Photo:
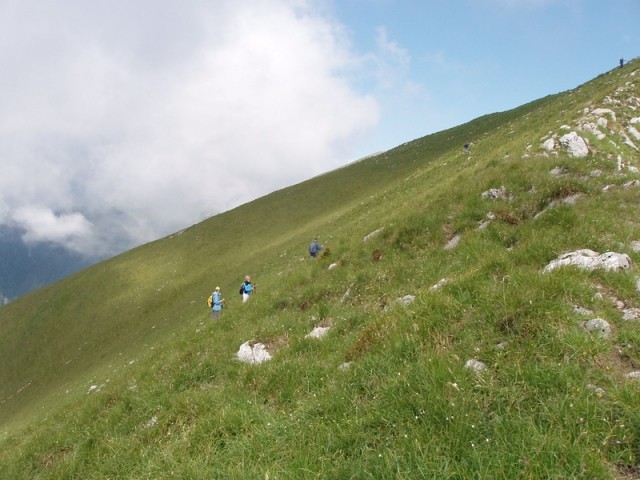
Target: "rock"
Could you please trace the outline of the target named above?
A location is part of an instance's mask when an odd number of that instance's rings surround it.
[[[461,238],[461,236],[460,235],[456,235],[452,238],[451,238],[444,247],[445,250],[450,250],[455,248],[458,244]]]
[[[593,333],[597,336],[604,339],[609,339],[611,336],[611,327],[609,323],[605,320],[600,318],[595,318],[583,323],[584,329],[591,333]]]
[[[236,355],[241,362],[252,364],[258,364],[272,359],[272,357],[266,349],[265,345],[261,343],[255,343],[248,341],[241,345]]]
[[[328,270],[332,270],[336,268],[338,265],[337,263],[333,263],[329,265]]]
[[[503,186],[499,187],[501,188],[495,189],[491,189],[486,191],[481,194],[483,199],[498,200],[507,198],[506,197],[506,188]]]
[[[632,371],[626,375],[627,378],[634,379],[640,379],[640,371]]]
[[[474,359],[468,359],[465,364],[465,368],[473,370],[479,373],[484,371],[487,370],[487,366],[484,362]]]
[[[437,291],[438,290],[448,283],[448,280],[443,278],[436,284],[430,287],[429,290],[433,291]]]
[[[350,368],[352,363],[351,361],[349,361],[342,363],[338,368],[341,370],[346,370]]]
[[[344,303],[344,302],[350,295],[351,291],[351,287],[348,287],[348,288],[345,292],[341,298],[340,303]]]
[[[568,150],[570,155],[579,158],[585,157],[589,154],[588,146],[584,139],[578,135],[575,131],[569,133],[562,136],[559,141],[562,146]]]
[[[555,260],[551,262],[544,268],[544,273],[559,267],[566,266],[576,266],[585,270],[603,269],[609,271],[616,271],[630,268],[631,264],[631,260],[629,255],[612,252],[608,252],[601,254],[588,249],[584,249],[568,253],[560,256]]]
[[[592,111],[593,116],[594,115],[599,116],[609,115],[612,121],[617,121],[616,119],[616,115],[614,111],[610,109],[601,108],[597,108]]]
[[[314,338],[318,339],[323,337],[329,332],[330,328],[331,327],[315,327],[311,332],[306,335],[305,334],[305,338]]]
[[[594,393],[596,396],[600,397],[604,397],[606,394],[605,390],[592,384],[587,384],[587,389]]]
[[[568,174],[569,172],[568,168],[564,167],[556,167],[550,171],[550,174],[554,176],[560,176]]]
[[[596,124],[588,122],[586,122],[581,125],[581,130],[592,134],[598,139],[601,140],[605,138],[606,136],[604,133],[599,130]]]
[[[384,229],[384,227],[380,227],[382,228],[377,229],[363,237],[363,241],[365,242],[382,232]]]
[[[408,294],[400,298],[397,298],[396,301],[405,305],[408,305],[414,302],[416,297],[413,295]]]
[[[628,133],[632,135],[636,140],[640,140],[640,133],[637,129],[632,126],[629,126],[627,129]]]
[[[542,143],[542,148],[548,151],[553,151],[555,147],[555,141],[553,138],[549,138]]]
[[[640,181],[638,180],[634,180],[632,181],[627,182],[622,186],[626,188],[636,187],[640,186]]]
[[[629,321],[636,320],[640,318],[640,308],[625,308],[627,309],[623,309],[623,320]]]
[[[573,311],[576,313],[580,315],[589,316],[593,315],[593,312],[590,310],[580,306],[578,306],[577,305],[573,307]]]

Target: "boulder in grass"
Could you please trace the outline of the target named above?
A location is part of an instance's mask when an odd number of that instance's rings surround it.
[[[266,361],[271,360],[271,356],[263,343],[248,341],[241,345],[236,355],[239,360],[244,363],[255,364],[262,363]]]
[[[612,252],[608,252],[601,254],[588,249],[582,249],[577,251],[564,254],[548,264],[543,271],[547,272],[563,266],[576,266],[583,269],[589,270],[602,269],[610,271],[616,271],[630,268],[631,264],[631,259],[627,254],[623,254]]]

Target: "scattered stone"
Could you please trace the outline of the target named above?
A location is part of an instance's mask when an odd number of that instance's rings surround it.
[[[351,361],[349,361],[342,363],[338,368],[341,370],[346,370],[350,368],[352,363]]]
[[[550,174],[554,176],[560,176],[565,175],[569,173],[569,169],[565,167],[556,167],[550,171]]]
[[[88,391],[88,393],[91,393],[99,391],[99,387],[96,385],[91,385]]]
[[[640,279],[638,279],[636,283],[636,291],[640,292]]]
[[[150,429],[148,428],[153,428],[158,423],[158,419],[157,416],[152,416],[152,418],[145,424],[145,428]]]
[[[258,364],[266,361],[271,360],[271,356],[263,343],[247,341],[241,345],[237,353],[237,358],[242,362],[252,364]]]
[[[595,169],[597,170],[593,170],[590,174],[590,176],[595,177],[600,177],[602,175],[602,171],[599,169]]]
[[[445,250],[450,250],[455,248],[458,244],[462,236],[458,234],[451,238],[444,247]]]
[[[487,365],[483,362],[475,359],[468,359],[465,364],[465,368],[473,370],[478,373],[485,371],[487,369]]]
[[[568,150],[571,156],[579,158],[585,157],[589,154],[588,146],[585,140],[581,137],[574,131],[569,133],[562,136],[559,141],[562,146]]]
[[[583,131],[593,134],[597,139],[602,140],[607,137],[606,136],[606,135],[598,129],[597,125],[593,123],[587,122],[586,122],[581,125],[580,129]]]
[[[634,308],[629,308],[623,309],[623,320],[630,321],[640,319],[640,308]]]
[[[382,228],[377,229],[363,237],[363,241],[365,242],[382,232],[384,229],[384,227],[380,227]]]
[[[414,302],[416,298],[415,295],[412,295],[408,294],[404,296],[396,299],[397,302],[406,305],[408,305]]]
[[[628,377],[626,378],[635,379],[640,379],[640,371],[633,371],[625,375]]]
[[[329,332],[330,328],[331,327],[324,327],[318,326],[320,327],[315,327],[311,332],[306,335],[305,334],[305,338],[314,338],[318,339],[323,337]]]
[[[599,116],[609,115],[612,121],[616,122],[616,115],[614,111],[610,109],[601,108],[597,108],[592,111],[593,116],[594,115]]]
[[[627,129],[628,133],[632,135],[635,139],[640,141],[640,133],[635,127],[631,126],[630,125]]]
[[[555,147],[555,141],[553,138],[549,138],[543,142],[542,147],[543,148],[547,151],[553,151]]]
[[[351,292],[351,287],[348,287],[348,288],[341,298],[340,303],[344,303],[344,302],[349,296]]]
[[[573,311],[576,313],[580,315],[588,316],[592,316],[593,314],[594,313],[590,310],[580,306],[578,306],[577,305],[573,307]]]
[[[584,329],[591,333],[593,333],[600,338],[607,339],[611,338],[611,327],[609,323],[605,320],[600,318],[595,318],[583,323]]]
[[[588,249],[583,249],[576,251],[561,255],[555,260],[551,262],[544,268],[544,273],[559,267],[572,265],[583,269],[592,270],[601,268],[610,271],[616,271],[630,268],[631,264],[631,259],[627,254],[623,254],[612,252],[608,252],[601,254]]]
[[[440,289],[448,283],[448,280],[443,278],[444,279],[442,279],[434,285],[429,288],[429,290],[434,291],[436,291]]]
[[[587,389],[594,393],[597,396],[601,398],[605,396],[606,394],[605,390],[600,387],[597,386],[592,384],[587,384]]]
[[[485,199],[494,200],[498,200],[505,199],[506,197],[506,188],[503,186],[499,187],[501,188],[495,189],[491,189],[486,191],[482,193],[482,198]]]
[[[338,266],[338,264],[337,263],[333,263],[329,265],[328,270],[332,270]]]
[[[635,180],[627,182],[622,186],[626,188],[636,187],[640,186],[640,180]]]

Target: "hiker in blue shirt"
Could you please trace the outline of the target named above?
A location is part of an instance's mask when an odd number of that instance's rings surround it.
[[[309,253],[311,257],[316,258],[319,253],[323,248],[319,243],[317,238],[314,238],[314,239],[311,243],[308,248]]]
[[[241,285],[239,293],[242,295],[242,299],[243,303],[246,302],[255,290],[255,286],[251,283],[251,278],[248,274],[245,278],[244,283]]]
[[[221,313],[223,309],[224,298],[222,298],[220,287],[216,287],[212,295],[212,308],[213,318],[215,321]]]

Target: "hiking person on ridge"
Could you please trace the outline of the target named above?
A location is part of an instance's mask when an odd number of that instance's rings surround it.
[[[323,249],[322,245],[319,244],[317,237],[316,237],[311,243],[308,248],[309,253],[312,258],[316,258],[319,252]]]
[[[249,298],[255,290],[255,286],[251,282],[251,277],[247,274],[244,281],[241,285],[239,292],[242,296],[242,302],[245,303]]]
[[[212,294],[212,308],[213,320],[216,320],[222,312],[223,308],[224,299],[221,294],[220,288],[221,287],[217,286]]]

